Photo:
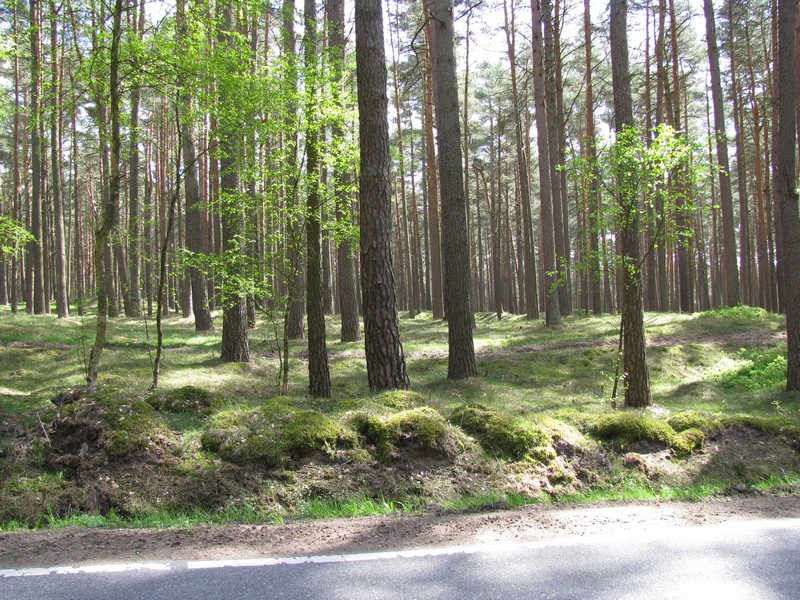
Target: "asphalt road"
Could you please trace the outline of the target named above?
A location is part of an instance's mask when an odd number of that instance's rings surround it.
[[[622,534],[564,538],[512,545],[482,545],[361,554],[213,561],[191,561],[90,565],[0,570],[0,600],[94,599],[245,600],[252,598],[279,599],[340,599],[436,598],[460,600],[474,598],[657,599],[793,599],[800,598],[800,519],[770,519],[708,525],[650,529]]]

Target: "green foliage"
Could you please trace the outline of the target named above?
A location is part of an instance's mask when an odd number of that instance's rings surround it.
[[[224,459],[237,464],[258,463],[268,467],[277,467],[289,459],[299,459],[312,453],[330,451],[335,449],[352,447],[356,440],[353,432],[336,421],[317,411],[298,408],[286,402],[287,398],[274,398],[258,408],[232,408],[213,415],[204,428],[201,437],[202,448],[218,453]]]
[[[392,390],[383,393],[377,398],[385,407],[396,410],[408,410],[425,405],[424,399],[419,393],[407,390]]]
[[[774,348],[772,349],[741,349],[737,358],[738,367],[721,373],[715,376],[717,381],[734,387],[738,387],[753,391],[772,389],[779,389],[785,386],[787,363],[784,348]]]
[[[67,488],[63,474],[42,473],[34,476],[25,474],[17,475],[5,480],[0,488],[0,523],[6,523],[14,521],[25,527],[35,527],[43,525],[47,515],[55,517],[66,515],[62,502],[62,496]]]
[[[555,459],[552,436],[545,430],[520,420],[516,420],[478,404],[464,406],[455,410],[450,418],[451,423],[456,424],[469,433],[475,435],[486,450],[497,457],[515,460],[528,460],[545,464]]]
[[[77,424],[100,424],[100,445],[113,457],[122,458],[157,445],[170,436],[169,428],[153,407],[143,400],[127,397],[117,390],[107,389],[88,396],[73,404],[67,405],[62,412],[62,417],[70,420]]]
[[[0,215],[0,262],[4,262],[16,256],[19,256],[23,249],[25,244],[35,241],[34,237],[25,227],[8,217]]]

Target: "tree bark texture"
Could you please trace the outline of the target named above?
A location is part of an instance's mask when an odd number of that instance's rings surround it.
[[[782,303],[785,312],[787,333],[787,391],[800,390],[800,284],[800,217],[796,184],[796,137],[797,133],[796,92],[797,88],[796,73],[795,33],[794,29],[797,9],[797,0],[778,0],[778,7],[778,125],[774,142],[776,159],[773,168],[773,184],[776,202],[779,207],[780,221],[776,225],[782,229],[781,243],[778,248],[779,267],[783,269],[786,285],[782,287],[783,294]]]
[[[364,331],[367,371],[370,389],[376,391],[388,389],[408,389],[409,381],[399,332],[396,293],[392,266],[391,243],[391,192],[386,59],[384,44],[382,7],[380,0],[355,0],[356,51],[360,155],[360,224],[361,278],[364,309]]]
[[[431,22],[434,96],[436,110],[437,144],[439,152],[439,175],[441,190],[443,267],[445,296],[445,311],[448,323],[448,379],[460,379],[474,377],[477,373],[472,332],[472,309],[470,299],[471,284],[465,196],[459,115],[458,92],[454,51],[453,9],[452,0],[430,0],[429,6]]]
[[[341,342],[359,342],[361,338],[359,315],[359,302],[356,294],[355,275],[355,262],[351,241],[343,238],[337,245],[337,288],[341,321]],[[329,0],[326,4],[326,14],[329,34],[328,46],[331,77],[336,103],[342,105],[342,95],[345,43],[345,29],[344,0]],[[336,206],[336,218],[339,223],[352,218],[350,197],[348,191],[348,174],[345,166],[337,163],[334,168],[333,176],[334,194]],[[345,136],[343,124],[337,120],[330,129],[334,145]]]
[[[306,181],[307,197],[306,230],[307,244],[306,267],[306,307],[308,323],[309,379],[309,391],[311,396],[317,398],[328,398],[331,394],[331,384],[326,343],[326,330],[322,274],[321,235],[321,213],[319,135],[319,122],[317,88],[319,80],[317,56],[317,25],[315,0],[305,0],[304,9],[305,32],[304,45],[306,76],[306,160],[307,176]]]
[[[625,382],[625,405],[638,407],[652,404],[649,375],[646,359],[642,301],[641,258],[639,235],[639,191],[635,171],[624,166],[617,172],[619,192],[623,280],[622,326],[623,330],[623,363]],[[618,141],[633,125],[632,101],[628,57],[627,28],[627,0],[610,0],[610,28],[612,79],[614,102],[614,120]]]
[[[242,229],[243,212],[235,197],[239,192],[239,178],[237,170],[237,161],[241,148],[241,142],[236,139],[237,135],[233,123],[221,123],[218,131],[220,158],[220,197],[222,204],[222,240],[224,252],[243,253],[239,236]],[[223,299],[223,325],[221,359],[227,362],[250,362],[246,300],[239,290],[235,290]],[[232,0],[223,0],[221,29],[218,36],[220,46],[228,46],[233,50],[235,43],[232,33],[234,29],[234,18]],[[227,101],[223,93],[220,100],[223,104]]]

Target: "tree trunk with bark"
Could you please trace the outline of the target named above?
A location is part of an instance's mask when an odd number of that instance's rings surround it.
[[[622,328],[623,332],[623,363],[625,383],[625,405],[635,407],[649,406],[652,402],[649,375],[646,359],[642,301],[641,258],[639,235],[639,184],[635,168],[621,159],[617,159],[622,161],[617,170],[619,193],[623,280]],[[636,134],[633,125],[632,98],[631,94],[627,36],[627,0],[610,0],[610,30],[612,81],[614,101],[614,121],[618,144],[634,144]],[[624,153],[626,149],[622,146],[617,153]]]
[[[331,384],[327,352],[322,273],[321,238],[321,209],[319,139],[319,125],[320,121],[318,103],[319,69],[317,60],[318,42],[315,0],[305,0],[304,7],[305,34],[304,41],[304,55],[306,75],[306,150],[306,178],[307,200],[306,228],[307,248],[306,275],[306,307],[308,323],[309,379],[309,392],[313,398],[328,398],[331,394]]]
[[[238,201],[234,198],[239,192],[239,177],[237,169],[237,160],[241,153],[241,140],[235,129],[235,124],[221,121],[218,131],[220,159],[220,198],[222,202],[222,241],[224,251],[239,254],[243,252],[241,245],[240,234],[242,230],[243,213]],[[234,288],[223,300],[223,325],[221,359],[226,362],[246,362],[250,361],[246,302],[246,298],[240,290]],[[235,24],[232,0],[222,0],[221,12],[222,16],[218,38],[219,45],[235,50],[234,40]],[[228,100],[224,92],[224,86],[220,86],[220,103],[224,105]],[[238,269],[239,265],[232,267]]]
[[[106,340],[108,309],[108,300],[106,284],[106,254],[118,204],[121,180],[120,169],[121,138],[120,129],[120,103],[121,97],[119,81],[119,73],[121,33],[121,14],[123,10],[123,0],[115,0],[112,17],[113,21],[110,55],[109,91],[110,107],[110,144],[108,184],[108,194],[103,194],[101,217],[95,232],[94,266],[97,295],[97,312],[96,335],[87,366],[87,384],[90,389],[96,389],[101,356]]]
[[[541,216],[540,245],[542,253],[542,261],[545,301],[545,319],[547,325],[557,325],[562,321],[559,305],[557,270],[558,272],[554,215],[553,192],[551,176],[547,113],[545,94],[545,75],[542,7],[539,0],[531,0],[532,24],[532,37],[533,79],[535,104],[540,187],[540,208]]]
[[[714,136],[716,143],[720,197],[720,208],[722,219],[723,259],[724,293],[723,297],[725,306],[734,306],[740,303],[739,280],[734,222],[732,191],[728,155],[728,146],[719,60],[719,49],[717,43],[714,10],[712,0],[704,0],[704,9],[706,24],[706,33],[714,119]]]
[[[392,265],[391,242],[390,162],[386,60],[384,44],[382,6],[380,0],[355,0],[356,51],[360,155],[360,219],[361,277],[364,311],[364,332],[367,370],[370,389],[376,391],[388,389],[408,389],[409,381],[399,332],[396,295]]]
[[[359,303],[356,295],[355,274],[355,264],[352,245],[349,239],[344,238],[337,244],[337,288],[341,321],[341,342],[359,342],[361,338],[359,316]],[[328,26],[328,49],[332,83],[335,103],[340,106],[343,102],[342,89],[344,85],[343,76],[345,53],[345,27],[344,0],[329,0],[326,4],[326,14]],[[351,222],[351,200],[348,192],[349,176],[347,165],[337,161],[334,167],[333,176],[334,193],[336,208],[336,218],[338,222]],[[334,146],[345,137],[344,124],[337,120],[331,127],[332,142]]]
[[[431,44],[433,65],[434,98],[436,109],[437,145],[439,152],[439,174],[441,185],[442,229],[442,245],[444,274],[445,308],[448,324],[448,379],[460,379],[474,377],[477,373],[472,332],[472,309],[470,299],[471,280],[469,258],[469,249],[460,140],[459,107],[454,51],[453,10],[452,0],[430,0],[429,6],[432,36]]]
[[[797,0],[778,0],[778,86],[778,125],[774,142],[776,159],[773,168],[773,185],[776,203],[779,207],[780,222],[775,224],[782,229],[781,243],[778,248],[778,259],[787,284],[782,287],[783,295],[782,302],[786,317],[787,339],[787,391],[800,390],[800,285],[800,214],[798,210],[798,196],[796,184],[796,139],[797,132],[796,93],[797,89],[795,24],[797,9]]]

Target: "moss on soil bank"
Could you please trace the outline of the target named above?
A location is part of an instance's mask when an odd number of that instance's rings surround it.
[[[610,411],[607,397],[615,352],[616,318],[569,317],[557,330],[509,314],[499,324],[489,315],[477,315],[475,337],[481,376],[468,381],[446,381],[446,325],[422,317],[401,322],[414,390],[372,394],[366,389],[362,348],[357,344],[330,343],[334,399],[307,399],[302,343],[292,345],[289,396],[275,398],[278,363],[263,322],[253,337],[253,363],[227,366],[217,361],[218,336],[197,336],[179,319],[166,319],[163,389],[150,394],[145,326],[139,321],[121,320],[111,328],[102,391],[63,408],[57,420],[50,399],[59,389],[80,384],[81,323],[0,315],[0,339],[15,340],[32,330],[29,340],[2,347],[0,378],[0,522],[37,525],[78,514],[141,519],[145,515],[187,515],[200,520],[280,519],[339,510],[382,510],[483,504],[482,498],[546,501],[551,498],[648,497],[756,485],[800,473],[800,395],[783,393],[775,378],[781,367],[780,318],[750,310],[697,315],[647,315],[656,409],[641,412]]]

